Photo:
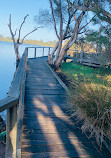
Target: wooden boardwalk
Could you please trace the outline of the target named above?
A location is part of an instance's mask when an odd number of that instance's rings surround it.
[[[66,102],[65,91],[62,86],[61,86],[45,63],[45,59],[43,56],[42,58],[30,59],[28,61],[28,67],[26,83],[25,94],[25,104],[23,124],[22,135],[22,158],[45,158],[66,157],[64,158],[72,157],[77,158],[81,157],[88,158],[107,158],[111,157],[109,152],[104,146],[102,152],[100,152],[99,149],[94,140],[89,140],[86,135],[82,133],[79,126],[74,119],[70,119],[67,113],[65,112],[66,110],[65,106]]]

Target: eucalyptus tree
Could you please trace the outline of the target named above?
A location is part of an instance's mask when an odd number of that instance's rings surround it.
[[[35,17],[35,21],[38,23],[43,25],[44,24],[45,28],[48,24],[48,26],[52,26],[54,29],[56,36],[58,40],[58,43],[57,41],[56,45],[51,54],[51,60],[53,55],[54,55],[55,51],[57,51],[56,55],[53,61],[54,65],[55,64],[59,56],[62,46],[63,40],[64,40],[71,36],[71,32],[72,32],[71,28],[72,18],[73,17],[72,14],[69,9],[67,5],[67,2],[66,1],[58,0],[49,0],[50,8],[50,10],[46,9],[48,10],[41,10],[39,11],[39,15]]]
[[[91,12],[95,15],[94,16],[92,19],[95,19],[93,18],[97,17],[101,20],[106,22],[111,23],[111,8],[110,10],[111,5],[111,1],[109,0],[104,1],[102,0],[77,0],[73,1],[67,0],[68,5],[71,11],[74,18],[75,22],[73,29],[73,32],[70,38],[68,43],[62,48],[61,53],[59,57],[57,62],[56,63],[56,67],[60,66],[62,62],[62,60],[66,51],[71,47],[73,43],[75,43],[80,32],[88,25],[91,20],[87,23],[85,25],[81,22],[85,19],[82,17],[84,17],[86,13]],[[101,35],[102,39],[101,37],[101,42],[105,42],[106,44],[106,39],[105,37]],[[107,7],[107,9],[105,9],[105,4]],[[76,13],[74,13],[74,11],[76,8]]]
[[[45,25],[49,24],[53,25],[58,41],[53,51],[52,52],[51,56],[56,52],[55,59],[54,57],[53,63],[57,69],[61,65],[64,55],[71,46],[75,43],[76,43],[77,39],[80,34],[84,33],[86,27],[91,21],[93,19],[97,16],[97,17],[102,19],[103,18],[107,21],[109,18],[110,20],[110,12],[104,9],[102,0],[63,0],[65,1],[59,0],[49,0],[50,7],[50,11],[48,10],[42,10],[37,18],[39,17],[39,23],[45,23]],[[63,40],[67,39],[68,37],[68,41],[67,44],[63,45]],[[89,20],[86,20],[86,15],[90,15],[87,13],[89,12],[93,14],[88,17]],[[109,4],[108,0],[107,1],[108,5]]]
[[[18,67],[20,60],[19,46],[22,44],[23,44],[25,38],[30,34],[36,31],[38,28],[33,29],[33,30],[25,35],[22,39],[21,41],[21,32],[22,26],[23,26],[25,22],[27,17],[29,16],[27,15],[25,16],[22,23],[21,23],[20,27],[18,31],[18,38],[16,39],[15,37],[17,33],[17,28],[14,33],[12,29],[11,15],[10,14],[9,20],[9,24],[8,25],[12,39],[14,45],[14,49],[16,57],[16,69]]]
[[[84,19],[84,18],[90,5],[89,0],[83,1],[85,0],[77,0],[69,1],[71,0],[66,0],[67,4],[68,7],[70,12],[72,13],[73,19],[74,21],[73,22],[71,35],[67,44],[63,46],[60,52],[59,57],[56,63],[55,64],[56,68],[58,68],[61,64],[64,56],[68,49],[75,43],[76,43],[78,36],[78,35],[83,33],[85,29],[85,27],[91,22],[92,16],[91,18],[87,23]],[[81,6],[82,10],[78,9],[79,6],[80,8]],[[93,18],[96,16],[95,14]]]

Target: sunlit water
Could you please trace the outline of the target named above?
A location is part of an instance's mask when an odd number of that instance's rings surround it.
[[[13,43],[9,42],[0,42],[0,100],[5,98],[9,89],[9,88],[11,84],[12,79],[13,81],[13,77],[15,70],[16,63],[15,60],[16,59],[15,56],[13,45]],[[26,47],[29,47],[33,45],[29,45],[25,44],[23,45],[21,45],[19,50],[21,57]],[[34,49],[30,49],[29,53],[29,57],[34,57]],[[39,49],[38,47],[37,52],[37,56],[42,56],[42,49]],[[47,55],[48,51],[48,47],[45,52],[45,55]]]

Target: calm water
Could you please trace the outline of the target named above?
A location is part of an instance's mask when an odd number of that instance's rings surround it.
[[[13,79],[13,75],[15,71],[15,56],[13,48],[13,44],[9,42],[0,42],[0,99],[2,99],[6,97],[6,93],[7,93],[12,80]],[[23,53],[26,46],[24,44],[23,46],[21,46],[20,51],[21,55]]]
[[[1,99],[5,98],[11,84],[11,80],[12,81],[15,70],[15,65],[16,67],[15,62],[16,64],[15,59],[15,55],[13,45],[13,43],[9,42],[0,42],[0,99]],[[25,45],[21,45],[19,50],[21,57],[26,47],[29,47],[34,45],[30,45],[24,44]],[[29,57],[34,57],[34,49],[30,48],[29,51]],[[38,47],[37,52],[37,57],[42,56],[42,51],[43,53],[42,49],[39,49]],[[45,55],[49,54],[48,53],[48,48],[45,48]]]
[[[13,81],[13,77],[15,70],[16,65],[15,58],[16,60],[13,46],[13,43],[9,42],[1,42],[0,40],[0,100],[5,98],[9,89],[9,88],[11,84],[12,79]],[[25,47],[31,46],[33,45],[29,45],[26,44],[22,45],[21,45],[19,50],[21,57],[25,49]],[[37,52],[37,57],[42,56],[42,49],[39,49],[38,47]],[[29,53],[29,57],[34,57],[34,49],[30,49]],[[0,114],[5,120],[5,116],[6,112],[2,113]],[[48,50],[46,47],[45,55],[47,55],[48,51]]]

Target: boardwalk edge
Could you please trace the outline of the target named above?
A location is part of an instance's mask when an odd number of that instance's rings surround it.
[[[46,61],[46,64],[49,68],[58,81],[65,90],[67,93],[68,94],[70,94],[70,90],[69,89],[63,82],[60,78],[52,68]],[[103,143],[107,149],[111,152],[111,142],[109,146],[108,144],[103,138]],[[100,138],[101,140],[101,135]]]
[[[53,74],[60,84],[65,90],[67,93],[70,93],[70,91],[68,87],[67,87],[56,73],[48,63],[46,61],[46,64],[49,68]]]

